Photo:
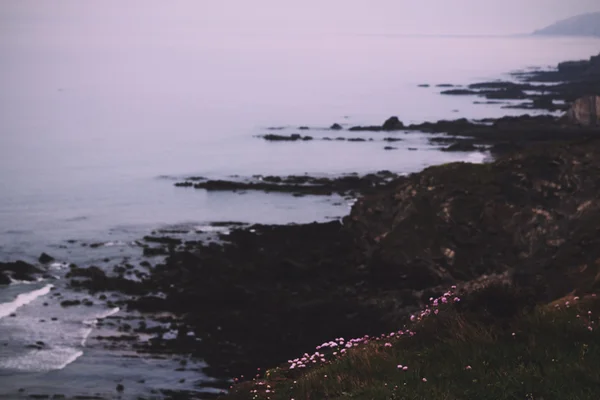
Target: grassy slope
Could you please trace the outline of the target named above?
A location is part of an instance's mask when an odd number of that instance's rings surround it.
[[[528,308],[509,288],[491,287],[455,303],[451,294],[448,302],[433,306],[409,326],[414,335],[405,331],[377,338],[360,339],[342,355],[340,346],[320,348],[313,364],[307,356],[309,367],[290,369],[290,364],[270,370],[251,381],[236,385],[226,399],[390,399],[554,399],[569,400],[600,399],[600,302],[593,294],[580,299],[571,297],[549,305]],[[399,365],[409,367],[405,371]]]

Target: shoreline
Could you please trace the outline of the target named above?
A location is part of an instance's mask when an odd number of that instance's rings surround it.
[[[242,228],[233,226],[228,234],[220,233],[211,241],[189,241],[171,234],[145,239],[148,256],[166,256],[165,260],[149,257],[137,266],[123,261],[108,273],[104,268],[71,266],[67,277],[72,288],[96,295],[120,293],[117,300],[106,302],[107,307],[118,306],[147,313],[146,318],[133,322],[121,322],[122,338],[107,339],[125,348],[129,346],[142,354],[176,354],[204,358],[210,366],[204,371],[225,379],[240,375],[251,376],[255,368],[273,366],[333,337],[370,334],[376,335],[399,326],[410,313],[419,309],[427,298],[440,294],[449,283],[474,282],[485,275],[501,279],[504,272],[500,267],[482,271],[461,271],[454,275],[450,272],[454,263],[445,252],[427,257],[416,255],[410,260],[399,260],[397,251],[377,246],[389,240],[398,241],[393,248],[423,249],[428,238],[390,238],[384,227],[396,218],[390,211],[389,199],[399,193],[397,187],[403,187],[405,206],[421,207],[408,198],[412,191],[432,186],[424,181],[452,182],[454,177],[467,176],[473,171],[486,171],[498,162],[477,167],[461,164],[428,168],[422,172],[404,177],[384,174],[384,179],[375,184],[369,179],[352,189],[351,196],[371,194],[366,201],[360,200],[341,224],[337,222],[276,226],[260,224]],[[445,145],[472,149],[478,146],[497,146],[494,155],[501,160],[515,150],[542,157],[554,152],[537,154],[535,150],[544,141],[559,142],[583,141],[598,134],[598,129],[587,130],[567,125],[556,127],[560,120],[546,117],[507,118],[481,123],[460,120],[421,124],[408,129],[449,135]],[[414,228],[427,227],[430,222],[426,217],[432,195],[423,194],[424,209],[416,209]],[[369,132],[405,130],[405,125],[389,126],[388,121],[380,126],[354,128]],[[138,344],[130,338],[149,334],[154,340]],[[294,193],[308,183],[295,181],[286,191]],[[511,168],[512,161],[500,161],[505,175]],[[270,184],[280,185],[286,178],[272,177]],[[403,265],[403,271],[390,271],[390,265]],[[211,304],[211,309],[197,308],[196,304]],[[318,188],[326,194],[336,190]],[[430,268],[442,261],[442,267]],[[455,190],[463,190],[457,182]],[[481,179],[493,179],[493,174]]]

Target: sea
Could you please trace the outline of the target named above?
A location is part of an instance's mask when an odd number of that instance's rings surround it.
[[[16,282],[0,288],[0,399],[26,398],[35,394],[131,398],[160,396],[160,389],[194,390],[199,385],[210,386],[211,379],[202,373],[203,360],[195,360],[182,369],[178,360],[149,358],[106,347],[97,337],[112,334],[110,319],[127,317],[126,311],[97,304],[89,307],[61,307],[57,297],[86,297],[80,293],[70,293],[63,279],[68,263],[108,265],[106,261],[140,257],[139,239],[158,229],[188,230],[191,236],[212,231],[210,223],[222,221],[277,224],[303,223],[341,218],[348,213],[352,202],[344,198],[316,196],[296,197],[284,194],[210,192],[174,187],[174,183],[190,175],[224,179],[262,174],[276,175],[305,174],[328,176],[384,170],[408,174],[432,165],[456,161],[483,162],[490,156],[485,153],[446,153],[428,142],[432,135],[398,132],[397,150],[386,151],[379,133],[351,134],[377,140],[364,142],[311,141],[303,142],[268,142],[257,136],[267,133],[306,133],[316,138],[350,134],[328,131],[329,125],[375,125],[394,115],[407,123],[463,118],[475,119],[525,114],[523,110],[503,108],[507,104],[474,104],[474,97],[440,95],[440,84],[465,85],[476,82],[511,78],[510,72],[554,67],[559,61],[587,58],[600,52],[600,39],[520,36],[416,36],[364,33],[326,34],[220,33],[151,37],[135,35],[108,42],[73,32],[57,34],[47,26],[42,32],[23,27],[0,30],[0,262],[23,260],[34,263],[43,251],[57,259],[48,266],[48,276],[35,282]],[[125,387],[123,394],[115,391],[117,383]]]

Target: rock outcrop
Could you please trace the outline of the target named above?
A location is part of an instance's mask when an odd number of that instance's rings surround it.
[[[600,96],[592,95],[594,96],[588,96],[577,99],[572,105],[570,109],[567,113],[567,117],[570,122],[586,127],[595,127],[600,126]]]
[[[367,196],[356,203],[350,216],[344,220],[344,225],[353,231],[358,248],[362,248],[368,260],[368,268],[379,285],[398,288],[424,289],[437,285],[447,285],[457,281],[470,281],[482,275],[512,271],[530,287],[536,287],[543,300],[551,300],[577,289],[600,288],[600,237],[598,229],[600,225],[600,180],[600,140],[588,140],[580,143],[540,145],[502,158],[492,164],[476,165],[457,163],[427,169],[421,173],[400,179],[376,196]]]

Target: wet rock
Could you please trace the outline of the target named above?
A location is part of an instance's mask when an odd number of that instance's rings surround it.
[[[65,300],[60,303],[60,304],[62,307],[66,307],[77,306],[81,304],[81,301],[79,300]]]
[[[45,253],[42,253],[38,259],[39,262],[43,264],[47,264],[54,261],[55,259],[51,256]]]
[[[125,388],[124,389],[124,385],[120,384],[119,383],[116,387],[116,391],[119,392],[123,392]]]
[[[401,141],[404,139],[392,137],[387,137],[383,139],[384,141],[391,142],[396,142]]]
[[[378,186],[385,184],[390,177],[386,175],[374,174],[369,174],[362,177],[350,174],[334,178],[330,178],[312,177],[307,175],[299,176],[275,177],[271,176],[263,177],[257,177],[257,180],[241,181],[235,181],[213,180],[195,183],[194,188],[212,191],[236,191],[257,190],[267,192],[277,192],[290,193],[296,195],[329,195],[336,193],[343,195],[353,194],[372,190]],[[367,139],[361,138],[351,138],[350,141],[356,141],[363,142]],[[151,255],[147,253],[148,247],[144,251],[144,255]]]
[[[450,89],[452,90],[447,90],[440,92],[440,94],[447,95],[476,95],[480,92],[474,91],[476,90],[464,89]]]
[[[143,239],[147,242],[152,243],[157,243],[167,245],[178,245],[182,244],[182,240],[180,239],[168,237],[145,236]]]
[[[577,99],[572,105],[566,116],[571,123],[586,127],[595,127],[600,126],[600,96],[588,96]]]
[[[383,130],[387,131],[391,131],[400,130],[404,129],[404,125],[396,116],[392,116],[394,117],[391,117],[383,123],[382,128]]]
[[[431,86],[428,84],[419,84],[418,87],[427,88]]]
[[[303,136],[299,134],[283,135],[269,134],[261,136],[263,139],[269,141],[308,141],[313,140],[313,137],[309,136]]]
[[[398,148],[390,146],[386,146],[385,145],[384,150],[394,150]]]
[[[336,123],[334,123],[330,128],[330,130],[342,130],[343,128],[340,124]]]
[[[9,284],[10,282],[9,277],[16,280],[27,281],[32,281],[36,280],[38,274],[42,274],[44,271],[32,265],[22,261],[15,261],[17,262],[0,263],[0,284]]]
[[[187,182],[178,182],[174,184],[174,186],[179,187],[193,187],[194,183],[193,182],[189,182],[185,181]]]

